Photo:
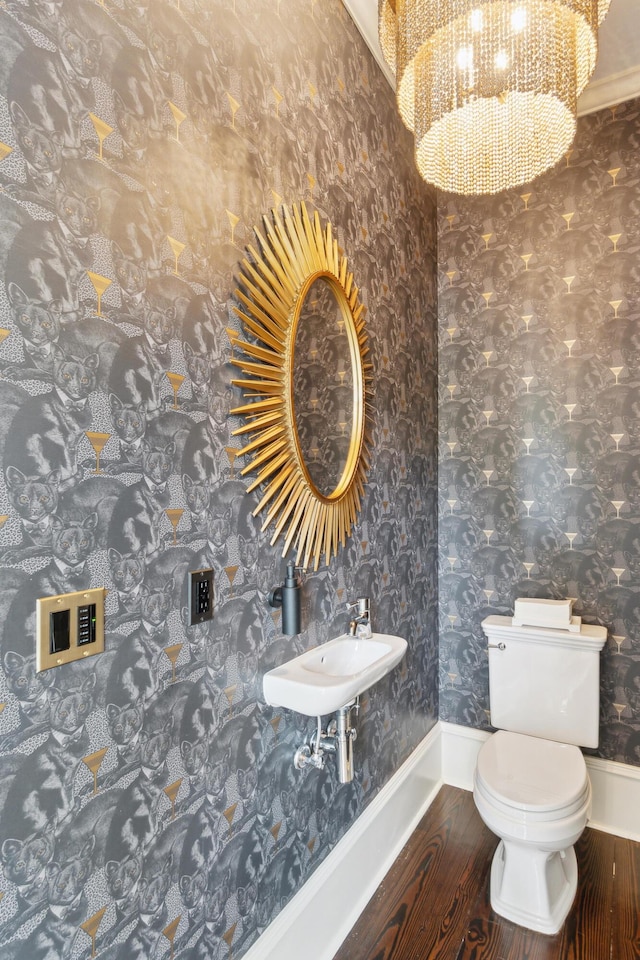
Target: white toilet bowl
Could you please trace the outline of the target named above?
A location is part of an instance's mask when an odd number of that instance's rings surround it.
[[[554,934],[559,931],[572,905],[577,886],[577,865],[573,847],[586,825],[591,803],[591,787],[582,753],[576,746],[507,731],[499,730],[484,743],[479,753],[474,778],[474,800],[484,823],[501,839],[492,862],[490,889],[491,904],[496,913],[518,924],[543,933]]]

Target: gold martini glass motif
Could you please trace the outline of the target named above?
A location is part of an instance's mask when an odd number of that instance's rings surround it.
[[[232,128],[235,129],[235,116],[240,107],[240,103],[227,91],[227,96],[232,117]]]
[[[233,832],[233,821],[238,804],[239,803],[235,802],[223,812],[223,814],[228,823],[229,829],[229,835],[231,836]]]
[[[4,328],[0,328],[0,345],[9,336],[11,331],[8,329]]]
[[[178,643],[171,646],[164,648],[164,652],[171,663],[172,667],[172,684],[176,679],[176,664],[183,646],[183,643]]]
[[[180,923],[182,915],[178,915],[168,926],[163,929],[163,934],[170,944],[170,960],[173,960],[174,956],[174,942],[178,927]]]
[[[619,656],[621,647],[626,639],[626,636],[618,635],[612,635],[612,638],[618,648],[616,652]]]
[[[234,470],[234,464],[235,460],[240,453],[240,450],[237,448],[229,447],[225,447],[225,451],[228,457],[230,466],[230,479],[235,479]]]
[[[179,142],[179,132],[180,126],[185,119],[187,115],[176,105],[172,102],[168,100],[168,105],[176,123],[176,141]]]
[[[232,944],[235,933],[237,926],[237,921],[223,934],[223,938],[227,945],[229,949],[229,956],[230,960],[232,955]]]
[[[276,88],[275,86],[272,86],[272,90],[276,106],[275,107],[275,112],[276,118],[279,118],[279,111],[280,103],[283,101],[284,97]]]
[[[177,528],[184,511],[182,508],[172,508],[164,510],[173,528],[173,546],[177,545]]]
[[[93,780],[94,784],[93,789],[93,795],[97,794],[98,790],[97,781],[97,775],[109,748],[103,748],[95,752],[82,758],[83,761],[93,775]]]
[[[226,327],[225,331],[229,339],[231,346],[231,354],[230,361],[233,362],[233,349],[238,339],[238,332],[231,328]]]
[[[184,375],[168,371],[167,370],[166,376],[170,383],[173,390],[174,396],[173,408],[178,409],[177,395],[182,384],[185,378]]]
[[[87,274],[97,294],[97,307],[96,316],[102,316],[101,309],[101,300],[103,295],[112,283],[112,280],[103,276],[97,274],[87,270]]]
[[[0,141],[0,162],[13,152],[13,148],[6,144]]]
[[[231,232],[231,236],[230,241],[233,245],[235,241],[235,229],[241,218],[227,209],[226,212],[229,221]]]
[[[234,715],[233,714],[233,702],[237,688],[237,683],[225,688],[224,692],[228,702],[230,716]]]
[[[232,565],[224,568],[226,574],[228,578],[230,587],[230,597],[234,596],[233,591],[233,585],[235,577],[239,568],[239,565]]]
[[[172,815],[171,820],[175,819],[175,804],[183,779],[181,778],[164,788],[163,792],[165,793],[171,804],[172,808]]]
[[[270,724],[272,727],[274,734],[274,738],[277,739],[278,729],[281,722],[281,715],[278,715],[270,720]]]
[[[178,261],[181,254],[184,251],[186,244],[168,235],[167,234],[167,239],[174,255],[174,275],[179,276],[178,265]]]
[[[99,146],[98,159],[103,161],[103,142],[110,134],[115,129],[94,114],[90,112],[89,115],[99,140]]]
[[[101,474],[100,461],[100,455],[111,435],[110,433],[106,433],[91,431],[86,431],[85,433],[96,455],[96,467],[93,472],[96,474]]]
[[[95,946],[95,941],[98,930],[104,915],[108,907],[105,906],[99,910],[83,923],[79,926],[91,939],[92,946],[91,951],[91,956],[93,959],[96,955]]]
[[[280,830],[282,826],[282,820],[277,823],[271,828],[270,827],[270,832],[274,840],[275,847],[277,848],[278,838]]]

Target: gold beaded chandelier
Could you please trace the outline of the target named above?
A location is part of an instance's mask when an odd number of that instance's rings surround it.
[[[570,147],[576,130],[576,102],[596,66],[598,30],[611,0],[379,0],[379,34],[383,55],[395,75],[398,106],[404,124],[414,133],[416,163],[423,178],[442,190],[463,194],[492,194],[526,183],[554,165]]]

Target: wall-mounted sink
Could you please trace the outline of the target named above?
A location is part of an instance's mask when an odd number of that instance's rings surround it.
[[[403,657],[407,647],[406,640],[398,636],[374,633],[367,639],[344,635],[312,649],[265,674],[263,681],[263,689],[266,701],[271,705],[284,707],[309,716],[325,715],[338,710],[374,684],[393,669]]]

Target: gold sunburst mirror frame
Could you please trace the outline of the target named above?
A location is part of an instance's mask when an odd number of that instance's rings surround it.
[[[251,259],[243,259],[236,296],[245,308],[234,307],[251,342],[232,337],[232,346],[240,348],[245,356],[232,356],[231,362],[242,370],[246,378],[232,381],[243,390],[248,402],[230,410],[247,421],[232,434],[252,437],[238,454],[252,457],[240,473],[259,472],[247,489],[247,493],[264,484],[266,489],[253,513],[254,517],[266,509],[262,530],[275,523],[271,544],[284,534],[283,557],[294,547],[300,566],[317,570],[323,555],[327,564],[350,534],[360,509],[369,463],[369,415],[372,375],[367,332],[364,323],[365,306],[361,303],[345,256],[341,255],[329,222],[323,230],[317,210],[310,216],[303,202],[264,218],[265,233],[255,230],[260,250],[247,246]],[[342,472],[333,491],[321,492],[312,479],[301,448],[294,407],[294,374],[296,359],[296,334],[306,296],[313,283],[322,277],[332,289],[346,331],[352,371],[353,414],[348,451]]]

